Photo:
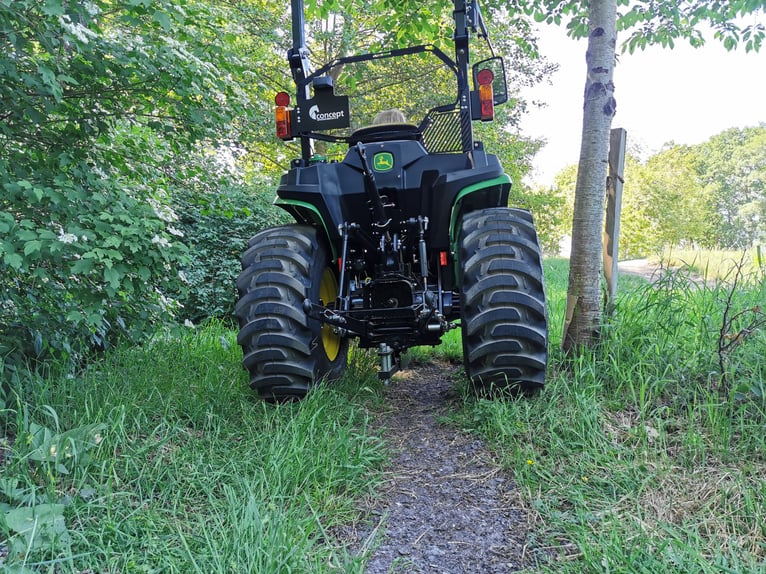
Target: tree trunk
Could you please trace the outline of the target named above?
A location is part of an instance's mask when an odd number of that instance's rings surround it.
[[[616,42],[616,0],[591,0],[589,7],[589,35],[586,55],[587,77],[585,85],[583,126],[575,198],[566,319],[561,347],[567,352],[595,341],[598,337],[601,318],[601,287],[602,235],[611,122],[615,112],[614,85],[612,81]]]

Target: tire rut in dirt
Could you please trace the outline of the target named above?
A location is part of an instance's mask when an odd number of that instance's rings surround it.
[[[316,230],[310,226],[289,225],[263,230],[250,240],[248,249],[242,257],[242,271],[237,281],[239,300],[235,308],[240,327],[238,342],[243,351],[243,365],[250,375],[250,385],[264,399],[277,401],[302,398],[314,383],[323,377],[336,379],[345,369],[348,344],[345,340],[336,340],[318,321],[308,318],[303,309],[303,303],[306,298],[319,303],[321,290],[333,282],[327,249],[319,240]],[[326,298],[334,298],[337,292],[332,295],[322,294]],[[322,301],[328,305],[334,301]]]
[[[468,213],[463,221],[459,244],[459,258],[461,269],[461,321],[465,369],[475,389],[480,392],[509,389],[533,392],[543,386],[547,361],[547,315],[541,252],[531,215],[527,211],[510,208],[490,208]]]
[[[439,423],[437,418],[446,414],[455,398],[450,381],[457,373],[457,368],[444,366],[401,371],[386,393],[386,402],[390,410],[376,421],[384,439],[395,453],[387,483],[373,508],[367,510],[378,528],[342,533],[343,537],[355,539],[357,548],[369,545],[374,547],[365,574],[407,573],[496,574],[516,571],[524,566],[523,551],[527,535],[526,522],[511,476],[498,465],[480,440]]]

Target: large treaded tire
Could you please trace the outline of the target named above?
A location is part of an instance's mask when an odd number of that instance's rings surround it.
[[[348,340],[335,335],[330,328],[307,316],[303,309],[303,302],[307,298],[316,303],[332,304],[337,293],[337,278],[326,247],[319,239],[316,229],[309,226],[287,225],[263,230],[250,240],[248,249],[242,257],[242,271],[237,281],[239,300],[235,308],[240,327],[238,342],[243,351],[243,367],[250,373],[250,385],[264,400],[279,401],[302,398],[313,384],[321,379],[336,379],[343,373],[347,362]]]
[[[459,238],[459,256],[461,287],[461,323],[465,370],[476,391],[480,393],[503,391],[533,393],[544,385],[547,357],[548,334],[542,258],[531,214],[525,210],[499,207],[470,212],[464,217]]]

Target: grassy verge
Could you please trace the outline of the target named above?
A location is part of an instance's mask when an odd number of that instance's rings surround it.
[[[366,410],[361,406],[375,394],[365,382],[376,384],[367,360],[353,362],[354,385],[320,388],[299,404],[270,406],[255,400],[247,390],[240,366],[240,352],[230,332],[214,326],[178,339],[156,340],[139,349],[121,350],[76,377],[51,378],[19,391],[17,399],[4,414],[17,436],[4,452],[3,478],[0,482],[0,510],[5,512],[0,560],[10,572],[54,571],[59,572],[201,572],[362,572],[361,562],[327,532],[336,525],[355,521],[354,501],[366,496],[374,486],[383,455],[381,443],[367,432]]]
[[[766,252],[764,246],[759,246],[746,251],[703,250],[681,249],[667,249],[657,263],[667,267],[695,273],[706,279],[719,279],[732,280],[737,268],[741,268],[744,275],[763,275],[766,271]]]
[[[527,501],[530,523],[528,552],[542,572],[766,572],[766,403],[764,399],[766,389],[765,330],[750,332],[740,345],[728,348],[721,362],[718,350],[725,308],[730,307],[729,316],[740,310],[755,309],[766,300],[766,283],[752,283],[732,295],[723,283],[713,287],[691,283],[683,274],[669,274],[659,284],[637,287],[633,282],[620,294],[616,314],[606,327],[601,347],[570,361],[554,351],[549,385],[538,399],[501,402],[469,401],[456,420],[464,429],[484,434],[498,451],[504,464],[512,469]],[[564,318],[559,302],[566,285],[558,280],[565,263],[552,260],[548,269],[552,328],[555,333]]]
[[[347,384],[319,388],[301,403],[274,407],[259,402],[247,391],[232,333],[215,325],[178,339],[157,339],[140,348],[119,350],[76,377],[54,376],[20,385],[1,415],[13,434],[0,448],[0,571],[19,572],[363,572],[363,561],[332,536],[333,527],[357,521],[354,502],[372,493],[385,453],[380,441],[367,430],[367,408],[380,397],[371,357],[358,355],[352,362]],[[748,323],[766,299],[766,283],[740,284],[735,294],[725,283],[694,284],[685,273],[668,274],[656,285],[623,276],[615,317],[605,325],[602,345],[570,361],[557,353],[566,300],[567,261],[546,261],[552,356],[548,387],[537,399],[512,401],[468,400],[454,419],[463,429],[485,435],[514,474],[525,498],[530,522],[527,552],[542,572],[766,572],[766,401],[766,333],[748,329]],[[460,338],[455,330],[439,350],[442,358],[460,361]],[[416,350],[415,361],[428,357]]]

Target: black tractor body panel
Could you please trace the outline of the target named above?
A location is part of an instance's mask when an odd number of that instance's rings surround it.
[[[336,58],[312,73],[304,33],[303,0],[291,0],[293,44],[287,55],[295,86],[295,103],[286,92],[275,97],[277,135],[284,140],[300,139],[300,155],[281,178],[275,203],[290,213],[298,224],[269,229],[255,236],[242,260],[237,313],[241,325],[240,338],[252,384],[266,398],[302,397],[314,381],[337,376],[345,366],[349,339],[356,339],[361,348],[376,348],[380,361],[379,376],[386,381],[398,369],[400,354],[413,346],[438,344],[448,330],[461,328],[467,374],[476,386],[543,384],[547,335],[541,260],[534,227],[525,212],[507,208],[511,182],[496,155],[490,154],[474,139],[473,121],[493,121],[494,107],[509,100],[503,63],[489,42],[477,0],[453,0],[454,56],[430,44]],[[470,67],[470,38],[484,38],[489,56]],[[394,107],[379,107],[386,96],[392,98]],[[406,116],[422,118],[418,125],[408,123]],[[362,87],[356,99],[349,93]]]

